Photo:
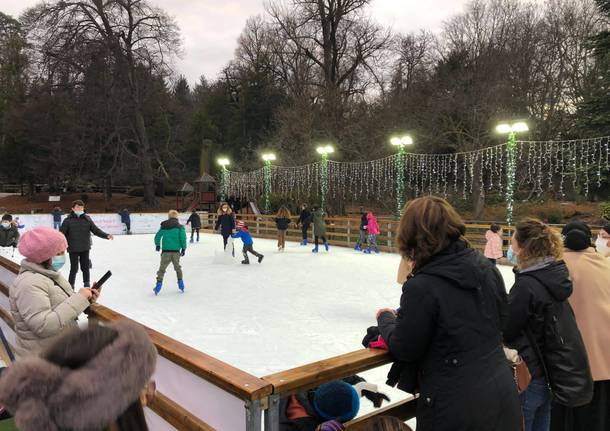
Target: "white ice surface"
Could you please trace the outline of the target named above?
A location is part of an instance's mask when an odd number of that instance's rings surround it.
[[[241,241],[235,240],[236,259],[228,264],[217,258],[222,252],[222,239],[219,235],[203,234],[200,243],[189,246],[182,261],[186,291],[183,295],[178,290],[174,270],[169,266],[160,296],[152,294],[160,254],[155,252],[152,235],[117,236],[113,242],[95,238],[91,254],[93,263],[92,280],[98,279],[109,268],[114,274],[104,287],[100,299],[100,303],[154,329],[256,376],[262,376],[359,349],[367,327],[375,324],[375,312],[379,307],[398,307],[401,289],[395,280],[399,261],[398,255],[386,253],[367,255],[345,248],[331,247],[328,253],[322,249],[313,255],[311,246],[303,247],[296,243],[288,242],[284,253],[277,252],[275,241],[255,238],[254,248],[266,256],[260,266],[252,256],[250,265],[241,265]],[[383,385],[388,366],[363,374],[370,380]],[[508,288],[514,280],[510,267],[500,267]],[[395,401],[399,398],[398,392],[384,388]],[[79,272],[76,288],[83,285]],[[68,277],[69,264],[61,271]]]

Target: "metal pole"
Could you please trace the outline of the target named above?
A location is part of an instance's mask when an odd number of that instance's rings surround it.
[[[396,183],[396,208],[395,215],[397,219],[400,219],[405,203],[405,179],[406,149],[404,145],[399,145],[399,152],[396,161],[397,172]]]
[[[274,394],[269,397],[269,404],[268,408],[265,412],[264,419],[264,427],[265,431],[279,431],[280,413],[279,407],[280,405],[280,394]]]
[[[507,176],[506,197],[506,221],[510,228],[513,223],[514,197],[515,188],[516,166],[516,161],[517,141],[515,132],[510,132],[508,136],[507,149],[507,165],[506,172]]]
[[[256,400],[252,401],[247,401],[245,406],[246,408],[246,431],[261,431],[262,423],[262,417],[261,404],[260,400]]]

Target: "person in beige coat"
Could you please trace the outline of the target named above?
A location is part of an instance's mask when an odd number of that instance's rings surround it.
[[[584,222],[571,222],[563,229],[565,250],[564,260],[568,268],[573,285],[573,292],[569,299],[588,354],[594,384],[594,397],[591,403],[581,407],[555,409],[552,421],[558,425],[552,426],[552,430],[577,430],[598,431],[610,429],[610,277],[610,262],[591,246],[592,236],[590,228]]]
[[[19,244],[19,251],[25,258],[21,263],[21,270],[10,288],[9,297],[12,316],[15,322],[16,341],[14,346],[16,357],[22,357],[36,354],[54,342],[55,338],[65,330],[77,326],[77,318],[97,297],[99,291],[86,288],[81,289],[76,294],[68,281],[58,272],[65,263],[65,254],[67,243],[64,235],[57,231],[46,227],[39,227],[25,233]]]

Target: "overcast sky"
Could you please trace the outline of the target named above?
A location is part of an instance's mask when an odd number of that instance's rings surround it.
[[[176,19],[181,30],[184,43],[184,57],[178,60],[176,66],[177,72],[186,75],[191,84],[195,83],[203,73],[208,79],[214,79],[232,57],[236,46],[236,41],[244,26],[246,21],[250,16],[264,13],[264,0],[149,0],[154,4],[160,6]],[[468,0],[372,0],[370,8],[371,13],[379,23],[392,28],[394,32],[409,32],[421,29],[438,30],[446,18],[461,11]],[[37,3],[37,0],[0,0],[0,11],[17,17],[24,9]]]

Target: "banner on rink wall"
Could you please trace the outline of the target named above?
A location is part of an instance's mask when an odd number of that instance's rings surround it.
[[[167,219],[167,213],[135,213],[131,215],[131,232],[134,234],[152,234],[158,231],[161,222]],[[94,214],[88,214],[99,228],[108,234],[119,235],[126,234],[125,225],[121,223],[120,215],[116,214]],[[40,226],[53,227],[53,222],[52,215],[48,214],[15,214],[14,217],[19,217],[19,224],[24,226],[21,232]],[[190,214],[180,214],[179,220],[184,226]]]

